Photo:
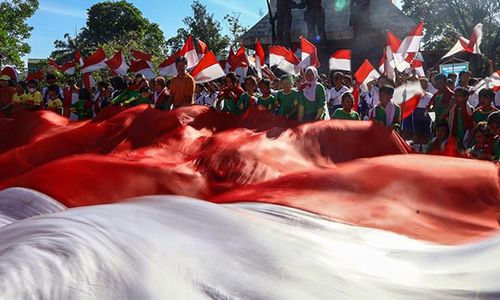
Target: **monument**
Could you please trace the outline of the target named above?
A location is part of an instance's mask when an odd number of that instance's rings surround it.
[[[328,71],[328,59],[330,54],[339,49],[353,49],[353,70],[357,69],[364,59],[368,58],[374,65],[378,65],[382,55],[382,50],[385,46],[386,32],[391,31],[400,38],[404,38],[416,24],[411,20],[397,7],[389,0],[270,0],[270,8],[277,25],[276,30],[276,39],[273,43],[273,39],[269,13],[266,15],[243,35],[242,39],[245,46],[249,48],[253,48],[257,37],[265,47],[272,44],[280,44],[289,47],[293,44],[298,44],[301,34],[318,46],[320,60],[322,64],[321,69],[324,72]]]

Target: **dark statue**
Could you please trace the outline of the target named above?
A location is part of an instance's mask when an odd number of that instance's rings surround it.
[[[369,9],[370,0],[351,0],[350,9],[351,14],[350,19],[350,24],[354,29],[356,31],[365,29],[370,27],[369,20],[367,13]]]
[[[288,48],[291,44],[291,34],[290,36],[292,21],[292,9],[299,8],[297,3],[292,0],[277,0],[277,11],[274,19],[277,20],[277,43],[281,45],[288,46]]]
[[[301,9],[305,9],[304,16],[307,25],[308,35],[308,39],[313,42],[317,40],[317,36],[324,45],[326,43],[327,39],[325,27],[325,12],[321,0],[302,0],[298,7]]]

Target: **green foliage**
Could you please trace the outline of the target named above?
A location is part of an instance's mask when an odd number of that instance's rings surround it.
[[[25,41],[31,36],[31,32],[33,28],[26,23],[26,20],[32,16],[38,8],[38,0],[12,0],[8,1],[0,1],[0,53],[4,55],[4,63],[11,64],[21,67],[23,66],[22,56],[30,52],[31,48]]]
[[[236,13],[232,12],[234,13],[224,16],[224,20],[228,22],[230,35],[229,37],[230,41],[230,46],[235,48],[239,46],[239,43],[243,34],[247,31],[247,28],[241,25],[240,20],[241,15],[240,13]]]
[[[63,41],[58,40],[54,42],[56,50],[52,52],[51,57],[57,60],[66,61],[71,60],[77,48],[81,50],[83,56],[88,56],[99,47],[103,47],[108,55],[112,55],[116,50],[123,50],[128,55],[131,49],[140,50],[152,54],[159,61],[165,54],[166,47],[164,35],[158,24],[151,22],[143,16],[141,11],[132,4],[126,1],[106,1],[95,4],[86,11],[88,15],[86,25],[81,31],[76,38],[72,38],[67,34],[63,37],[67,40]]]
[[[171,53],[179,50],[183,45],[185,40],[189,34],[196,38],[200,39],[206,43],[210,49],[212,51],[217,55],[225,55],[227,46],[229,45],[229,38],[220,33],[222,29],[221,24],[215,19],[213,14],[208,13],[206,6],[202,4],[197,0],[194,0],[192,6],[192,15],[184,17],[183,22],[186,26],[186,28],[181,28],[177,30],[177,35],[171,38],[167,41],[167,45]]]
[[[439,0],[402,0],[403,4],[402,11],[415,20],[423,19],[425,22],[424,50],[431,50],[450,49],[457,40],[460,35],[469,38],[475,25],[479,23],[483,23],[483,39],[481,47],[483,54],[487,57],[500,64],[500,1],[496,0],[449,0],[445,1]],[[480,72],[485,72],[484,62],[477,58],[479,66]]]

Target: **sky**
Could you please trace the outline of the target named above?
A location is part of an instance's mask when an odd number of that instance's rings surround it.
[[[25,61],[29,58],[47,58],[54,49],[53,42],[57,39],[63,39],[64,34],[68,33],[73,36],[80,28],[84,27],[86,19],[86,10],[94,4],[101,1],[87,0],[39,0],[39,10],[28,20],[28,24],[34,27],[31,37],[28,42],[31,46],[31,52],[24,57]],[[167,39],[175,35],[178,28],[183,27],[182,19],[186,16],[191,14],[191,0],[129,0],[141,10],[144,16],[151,21],[159,24]],[[206,5],[209,12],[214,14],[215,18],[220,21],[227,31],[227,26],[223,20],[224,15],[234,12],[241,13],[240,21],[244,26],[251,27],[261,18],[260,12],[267,13],[266,0],[199,0]]]

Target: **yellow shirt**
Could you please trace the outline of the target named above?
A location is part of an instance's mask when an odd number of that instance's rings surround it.
[[[17,92],[13,95],[12,99],[12,103],[15,105],[21,105],[24,101],[24,97],[27,95],[24,93],[20,95]]]
[[[47,108],[50,110],[55,110],[55,109],[63,106],[63,102],[58,98],[51,100],[49,100],[47,104]]]
[[[33,105],[40,106],[42,102],[42,97],[40,92],[37,91],[33,93],[28,93],[22,98],[24,99],[23,103],[26,105]]]

